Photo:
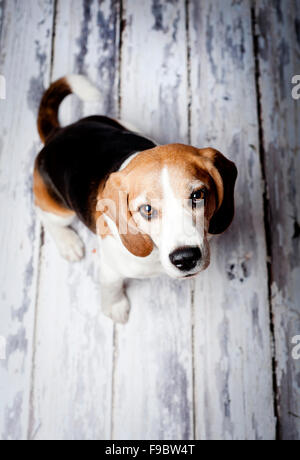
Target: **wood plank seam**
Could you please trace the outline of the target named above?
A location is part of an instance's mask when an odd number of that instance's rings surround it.
[[[113,328],[113,351],[112,360],[113,358],[112,367],[112,382],[111,403],[111,411],[112,417],[111,415],[110,437],[112,441],[114,438],[114,413],[115,407],[116,379],[116,374],[118,355],[118,340],[116,326],[114,323]]]
[[[56,28],[57,14],[57,10],[58,0],[52,0],[54,1],[53,8],[53,19],[52,28],[51,47],[51,54],[50,73],[50,82],[54,81],[53,80],[52,76],[53,78],[54,58],[55,49],[56,33]]]
[[[192,381],[193,389],[192,387],[193,407],[193,440],[196,440],[197,413],[196,408],[196,384],[195,361],[196,357],[195,348],[195,307],[196,309],[195,300],[195,294],[196,290],[195,285],[195,280],[191,280],[191,329],[192,351]]]
[[[42,266],[43,264],[42,253],[45,240],[45,233],[43,225],[39,223],[40,228],[39,241],[39,249],[37,273],[37,286],[35,300],[34,326],[33,333],[33,349],[31,367],[31,374],[30,389],[29,402],[28,425],[27,440],[34,440],[35,436],[39,429],[39,426],[34,431],[34,405],[35,383],[35,373],[36,369],[35,365],[36,361],[37,339],[38,315],[39,295],[40,291],[41,273]],[[52,77],[54,62],[55,38],[57,11],[57,4],[58,0],[53,0],[53,17],[51,35],[50,63],[49,70],[49,82],[52,82]]]
[[[121,89],[122,81],[122,56],[123,34],[125,30],[126,25],[125,20],[125,8],[123,2],[123,0],[119,0],[119,45],[118,68],[118,76],[119,74],[117,89],[118,94],[117,95],[117,103],[118,119],[121,115],[122,99],[122,93]],[[116,375],[118,355],[118,340],[117,327],[115,323],[113,326],[113,347],[112,360],[113,358],[112,367],[112,376],[111,409],[111,415],[110,437],[112,441],[114,438],[114,418],[116,386]]]
[[[191,131],[192,109],[192,94],[191,71],[191,48],[190,25],[190,15],[189,11],[190,5],[190,0],[185,0],[185,16],[186,38],[186,50],[187,54],[186,58],[187,66],[187,123],[188,131],[187,135],[188,143],[191,144]],[[195,307],[196,309],[195,301],[195,281],[192,279],[190,288],[191,290],[191,307],[191,343],[192,347],[191,351],[192,357],[192,394],[193,402],[192,400],[193,408],[192,421],[193,425],[192,430],[194,441],[196,438],[196,430],[197,422],[196,418],[197,414],[196,407],[196,386],[195,363]]]
[[[118,93],[118,115],[120,119],[121,113],[122,102],[121,85],[121,79],[122,59],[122,55],[123,35],[125,30],[126,24],[125,17],[124,13],[125,13],[124,7],[123,0],[119,0],[119,57],[118,55],[119,60],[118,64],[119,68],[119,72]]]
[[[35,383],[35,373],[36,369],[35,365],[36,361],[37,339],[38,315],[39,295],[40,291],[41,273],[42,266],[43,262],[42,257],[42,253],[45,240],[45,233],[43,225],[39,223],[40,227],[40,234],[39,249],[37,273],[37,285],[35,301],[34,323],[33,336],[33,349],[31,367],[31,376],[30,387],[29,404],[28,423],[27,440],[34,440],[35,436],[38,431],[40,427],[38,426],[34,431],[34,405]],[[53,0],[53,18],[51,36],[50,64],[49,71],[49,82],[53,81],[52,80],[52,76],[54,60],[55,34],[56,19],[57,7],[57,0]]]
[[[37,265],[37,288],[35,294],[35,307],[34,316],[33,339],[33,350],[31,362],[31,372],[30,385],[29,404],[28,421],[27,440],[34,440],[36,431],[38,431],[39,427],[33,432],[34,426],[34,402],[35,384],[34,386],[35,378],[35,371],[37,334],[37,326],[38,310],[40,286],[41,275],[42,259],[42,250],[44,243],[44,228],[39,222],[40,232],[39,251]]]
[[[186,21],[185,25],[186,29],[186,38],[187,60],[187,105],[188,127],[188,143],[191,144],[191,120],[192,96],[191,73],[191,52],[190,31],[190,27],[189,4],[189,0],[185,0],[185,9]]]
[[[0,0],[0,14],[1,12],[0,19],[0,47],[1,49],[2,35],[2,29],[4,20],[5,12],[5,1],[7,0]]]
[[[270,325],[272,353],[272,370],[274,401],[274,412],[276,423],[276,439],[279,439],[280,427],[280,421],[278,407],[278,389],[277,374],[276,351],[275,329],[274,320],[274,314],[272,300],[272,237],[270,217],[270,203],[268,195],[268,189],[266,173],[266,167],[265,163],[266,159],[266,154],[264,146],[263,118],[261,96],[261,88],[260,84],[261,72],[259,60],[259,38],[257,28],[257,19],[254,1],[251,6],[252,34],[255,67],[256,99],[257,99],[258,132],[259,138],[259,155],[261,167],[263,183],[262,185],[263,190],[264,223],[266,244],[267,258],[266,262],[267,266],[268,282],[268,300],[270,316]]]

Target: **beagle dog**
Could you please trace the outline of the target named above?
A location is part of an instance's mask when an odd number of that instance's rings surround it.
[[[230,226],[234,215],[234,189],[237,176],[236,166],[219,152],[211,148],[201,149],[181,144],[159,145],[125,123],[103,116],[94,116],[83,119],[67,127],[59,127],[58,112],[60,104],[66,96],[73,93],[85,101],[100,99],[100,92],[83,76],[71,75],[52,84],[43,96],[38,117],[38,128],[44,147],[36,159],[34,171],[34,195],[38,214],[45,228],[52,236],[62,256],[72,262],[79,261],[84,255],[84,247],[80,237],[69,227],[77,216],[92,232],[98,235],[100,240],[102,309],[105,314],[117,322],[126,323],[130,308],[124,289],[124,279],[129,278],[146,278],[165,273],[174,278],[185,279],[195,276],[208,267],[210,261],[209,236],[222,233]]]

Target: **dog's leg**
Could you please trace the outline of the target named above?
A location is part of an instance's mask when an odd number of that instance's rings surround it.
[[[51,235],[61,255],[66,259],[71,262],[76,262],[82,259],[84,255],[84,245],[82,241],[75,231],[69,227],[74,220],[75,216],[62,217],[54,214],[43,211],[37,207],[37,213],[39,217],[42,222],[44,227]]]
[[[130,305],[124,290],[124,278],[119,274],[105,262],[104,257],[101,257],[101,305],[103,313],[115,322],[124,324],[128,321],[130,309]]]

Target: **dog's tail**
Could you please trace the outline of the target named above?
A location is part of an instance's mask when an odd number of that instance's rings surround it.
[[[59,107],[64,98],[71,94],[75,94],[82,100],[87,102],[100,100],[100,93],[98,89],[90,83],[90,82],[86,77],[79,75],[70,75],[60,79],[53,83],[47,91],[45,92],[40,105],[38,119],[38,131],[42,141],[45,142],[51,133],[56,129],[60,127],[58,116]]]

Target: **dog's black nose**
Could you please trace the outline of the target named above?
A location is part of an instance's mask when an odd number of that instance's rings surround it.
[[[201,259],[202,255],[201,251],[199,247],[190,247],[186,246],[188,247],[183,247],[178,249],[171,253],[169,257],[172,264],[176,266],[179,270],[184,271],[189,271],[196,267],[197,263]]]

